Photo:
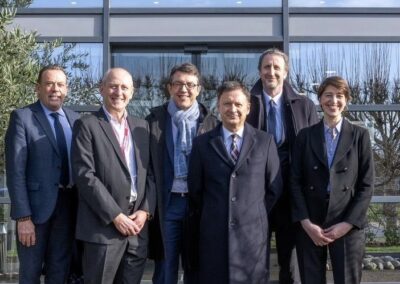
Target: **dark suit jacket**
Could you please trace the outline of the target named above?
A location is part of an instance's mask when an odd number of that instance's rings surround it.
[[[374,165],[369,134],[366,129],[352,124],[344,119],[334,159],[330,169],[328,165],[325,143],[323,121],[300,132],[296,140],[295,154],[293,159],[291,184],[293,221],[296,222],[308,218],[314,223],[325,228],[337,223],[344,221],[353,225],[357,228],[363,228],[366,223],[366,215],[374,187]],[[329,206],[326,205],[327,187],[329,180],[331,184],[331,190],[329,200]]]
[[[285,81],[283,88],[283,95],[285,114],[285,137],[289,144],[292,150],[296,136],[301,129],[312,125],[318,122],[318,117],[315,105],[310,99],[305,96],[301,96],[294,91],[290,84]],[[247,122],[257,129],[267,131],[267,125],[265,125],[266,119],[265,102],[263,96],[263,89],[261,79],[254,86],[251,91],[251,109],[249,114],[247,117]]]
[[[96,114],[86,116],[77,121],[74,128],[74,136],[72,150],[73,171],[78,189],[79,197],[76,237],[84,241],[103,244],[110,244],[128,239],[115,228],[113,221],[120,213],[128,214],[131,185],[131,180],[129,171],[112,128],[102,108]],[[149,131],[147,122],[133,117],[127,117],[134,144],[137,168],[137,198],[134,210],[144,210],[153,214],[155,203],[155,195],[153,181],[148,169],[150,163],[149,148]],[[128,238],[130,243],[129,250],[144,258],[147,254],[147,224],[142,230],[139,237],[133,236]]]
[[[7,183],[11,201],[11,218],[16,219],[27,216],[32,216],[33,223],[38,224],[46,222],[52,214],[55,208],[58,195],[58,186],[61,173],[61,158],[53,131],[46,117],[42,107],[38,100],[37,102],[20,109],[14,110],[11,114],[10,120],[5,139],[5,144]],[[71,127],[79,116],[78,114],[66,108],[63,108]]]
[[[280,162],[283,180],[284,184],[283,189],[283,193],[278,203],[275,211],[274,226],[287,226],[291,224],[290,199],[290,165],[293,154],[295,140],[296,136],[301,129],[312,125],[318,122],[318,117],[315,105],[308,97],[297,94],[290,85],[285,80],[283,88],[285,140],[285,144],[278,147],[278,153],[280,157]],[[246,121],[256,128],[265,131],[268,129],[266,124],[266,110],[265,101],[263,95],[263,89],[261,80],[258,80],[251,90],[251,109]]]
[[[146,119],[149,123],[151,136],[150,141],[150,148],[152,164],[154,169],[154,174],[157,191],[157,208],[154,219],[150,222],[150,250],[149,257],[157,260],[164,258],[164,231],[162,227],[165,207],[170,198],[172,185],[174,174],[173,162],[174,150],[171,118],[167,109],[168,103],[152,109],[149,115]],[[200,115],[198,122],[198,128],[197,133],[202,134],[214,128],[218,123],[217,118],[213,115],[208,113],[207,109],[203,105],[199,103]]]
[[[246,123],[244,130],[243,141],[238,162],[234,165],[224,145],[221,124],[209,132],[195,138],[190,161],[188,180],[189,189],[190,213],[198,218],[192,218],[193,228],[198,230],[193,235],[192,245],[197,247],[199,266],[200,283],[268,283],[268,268],[266,264],[268,252],[268,214],[281,193],[281,180],[278,156],[276,146],[271,135],[257,130]]]

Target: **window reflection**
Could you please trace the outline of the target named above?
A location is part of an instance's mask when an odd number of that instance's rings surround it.
[[[357,0],[289,0],[289,6],[292,7],[400,7],[400,2],[397,0],[387,0],[383,1],[371,0],[365,0],[361,1]]]
[[[63,66],[67,73],[69,89],[66,104],[75,105],[90,105],[99,104],[101,100],[98,94],[98,83],[102,76],[102,66],[103,62],[102,51],[102,44],[96,43],[64,43],[55,49],[43,47],[36,55],[37,58],[41,65],[57,64]]]
[[[134,97],[130,104],[129,109],[130,113],[140,117],[145,117],[151,108],[162,104],[167,101],[168,97],[166,89],[166,84],[171,70],[175,65],[191,61],[191,55],[180,53],[112,53],[112,67],[122,67],[126,69],[132,74],[135,81],[135,92]]]
[[[328,76],[337,75],[344,77],[349,83],[352,99],[350,103],[374,105],[385,104],[400,104],[400,43],[292,43],[290,47],[291,67],[291,83],[298,91],[314,97],[320,82]],[[400,194],[398,185],[400,180],[400,174],[398,166],[400,162],[400,153],[398,149],[400,142],[400,113],[396,111],[373,111],[369,112],[350,112],[346,114],[349,119],[369,129],[375,156],[374,156],[377,174],[375,194],[384,195],[396,195]]]
[[[45,0],[33,0],[31,6],[30,4],[29,8],[95,8],[102,7],[103,5],[103,1],[101,0],[59,0],[55,1]]]
[[[179,8],[184,7],[202,8],[215,7],[255,7],[281,7],[281,0],[271,0],[267,1],[263,0],[217,0],[219,1],[211,0],[154,0],[150,1],[144,0],[133,1],[129,0],[110,0],[110,5],[112,8],[123,7],[148,8],[154,8],[177,7]]]
[[[202,55],[201,64],[201,71],[203,79],[203,90],[200,99],[205,105],[215,112],[216,106],[216,88],[224,81],[229,81],[234,80],[239,81],[246,85],[250,89],[257,80],[258,76],[257,64],[258,64],[259,53],[209,53]]]

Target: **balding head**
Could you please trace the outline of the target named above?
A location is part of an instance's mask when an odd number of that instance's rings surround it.
[[[107,71],[104,76],[101,83],[100,88],[100,92],[103,98],[103,103],[108,112],[113,116],[118,119],[122,117],[125,112],[127,106],[133,95],[134,89],[133,84],[133,80],[131,75],[126,69],[120,68],[112,68]]]

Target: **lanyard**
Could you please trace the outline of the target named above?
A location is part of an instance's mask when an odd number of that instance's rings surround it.
[[[113,124],[111,124],[113,130],[118,142],[121,152],[126,160],[126,151],[128,147],[129,139],[128,134],[129,136],[129,129],[126,117],[124,120],[124,135],[122,141],[120,141],[118,133]]]

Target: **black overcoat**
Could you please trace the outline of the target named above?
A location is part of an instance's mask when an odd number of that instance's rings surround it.
[[[190,212],[198,218],[191,218],[197,228],[198,234],[193,234],[193,243],[197,248],[199,271],[199,283],[267,283],[268,277],[267,257],[268,253],[268,214],[279,196],[281,191],[281,180],[278,156],[276,146],[271,135],[255,129],[247,123],[244,129],[242,145],[239,158],[235,166],[224,145],[221,125],[205,134],[195,138],[190,162],[188,179]]]

